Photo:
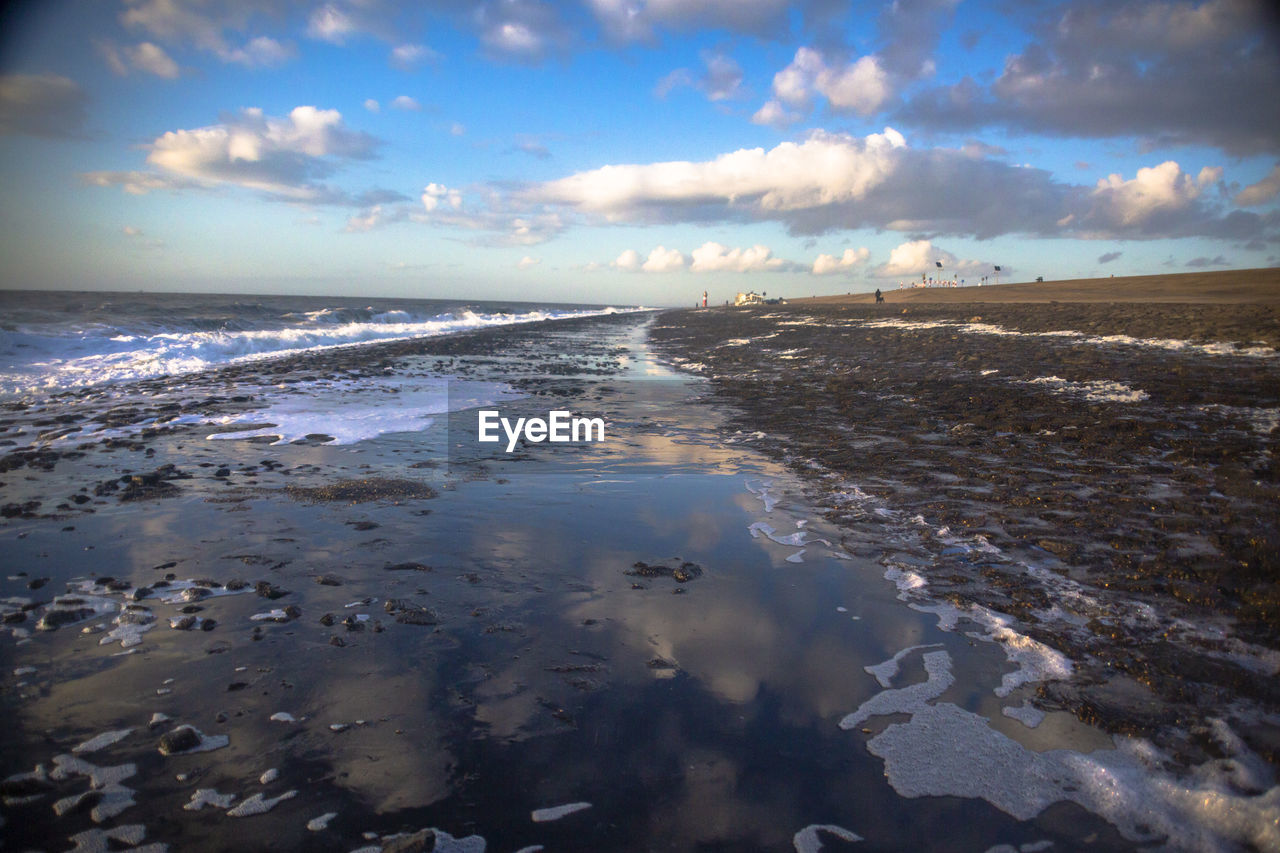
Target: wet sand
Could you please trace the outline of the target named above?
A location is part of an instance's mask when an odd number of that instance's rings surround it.
[[[660,348],[713,382],[716,398],[736,407],[735,427],[757,436],[751,443],[812,482],[830,520],[853,529],[867,521],[867,509],[841,499],[852,487],[927,527],[980,538],[999,551],[981,559],[951,551],[944,537],[926,534],[925,578],[933,595],[957,603],[984,606],[1015,617],[1018,629],[1069,655],[1078,668],[1070,683],[1047,682],[1037,690],[1044,707],[1060,707],[1110,731],[1141,733],[1195,764],[1209,756],[1198,734],[1216,716],[1236,713],[1246,740],[1272,763],[1280,762],[1280,732],[1273,721],[1280,699],[1272,674],[1280,654],[1280,365],[1274,308],[1256,305],[992,304],[923,302],[908,305],[800,304],[666,314],[653,334]]]
[[[1028,396],[991,397],[995,404],[955,425],[920,400],[959,406],[947,388],[964,354],[1022,364],[1026,349],[956,351],[957,331],[943,328],[931,344],[887,328],[873,333],[877,357],[795,311],[667,313],[646,331],[646,316],[600,317],[314,354],[7,408],[0,423],[4,628],[1,834],[14,849],[82,847],[185,850],[818,850],[1035,848],[1125,850],[1159,837],[1184,850],[1271,843],[1278,793],[1253,752],[1271,756],[1257,710],[1273,707],[1255,650],[1164,623],[1133,625],[1104,599],[1086,632],[1068,636],[1049,623],[1040,597],[1078,592],[1100,566],[1134,595],[1166,596],[1132,556],[1172,529],[1194,550],[1219,542],[1185,530],[1180,512],[1202,524],[1225,511],[1243,531],[1272,493],[1249,483],[1260,450],[1249,412],[1275,404],[1232,356],[1186,403],[1226,443],[1203,465],[1204,441],[1164,416],[1157,423],[1198,466],[1173,483],[1142,454],[1145,425],[1119,431],[1121,447],[1081,463],[1071,536],[1028,510],[1071,462],[1032,446],[1041,428],[1081,434],[1069,447],[1092,448],[1115,430],[1094,425],[1109,408],[1045,398],[1036,431],[1024,430]],[[275,400],[328,395],[337,405],[352,385],[393,396],[443,374],[465,395],[498,382],[514,387],[503,414],[531,416],[561,407],[606,418],[609,438],[595,445],[524,445],[511,455],[474,441],[475,410],[465,408],[422,429],[340,446],[317,433],[280,446],[270,438],[208,439],[214,421],[254,413]],[[1197,686],[1212,658],[1222,726],[1207,724],[1201,694],[1159,699],[1182,727],[1135,718],[1170,659],[1148,650],[1154,630],[1185,638]],[[1172,596],[1198,626],[1219,612],[1217,580],[1187,575],[1192,601]],[[1229,627],[1261,645],[1273,627],[1263,585],[1257,609]],[[1048,571],[1039,588],[1009,581],[1025,546]],[[1100,364],[1054,352],[1064,381],[1088,384]],[[774,335],[764,346],[726,347],[727,335]],[[676,374],[650,350],[649,333],[685,370]],[[1128,680],[1102,679],[1093,663],[1121,668]],[[1047,645],[1066,637],[1075,663]],[[1132,511],[1143,525],[1125,538]]]

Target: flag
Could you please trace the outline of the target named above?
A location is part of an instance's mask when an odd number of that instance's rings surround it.
[[[942,267],[942,263],[940,262],[935,262],[937,268],[941,269]]]
[[[997,265],[993,267],[996,272],[1001,271],[1001,266]]]

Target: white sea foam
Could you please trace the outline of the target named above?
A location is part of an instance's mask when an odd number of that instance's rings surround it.
[[[923,321],[896,319],[880,319],[876,320],[852,320],[844,324],[876,328],[923,329],[954,328],[964,333],[996,336],[1056,338],[1087,345],[1112,345],[1154,348],[1178,352],[1192,352],[1216,356],[1239,356],[1253,358],[1272,358],[1277,356],[1277,350],[1267,346],[1257,346],[1237,347],[1233,344],[1219,342],[1199,343],[1184,340],[1139,338],[1126,335],[1093,336],[1073,330],[1058,330],[1042,332],[1023,332],[1004,328],[993,324],[973,322]]]
[[[806,827],[795,834],[793,838],[793,845],[797,853],[819,853],[824,847],[819,835],[819,831],[827,833],[846,842],[858,842],[863,840],[861,836],[840,826],[828,824],[815,824]]]
[[[277,608],[267,612],[257,613],[250,616],[251,621],[264,621],[284,623],[290,621],[289,615],[282,609]]]
[[[227,816],[237,818],[253,816],[268,812],[281,802],[297,796],[297,790],[291,790],[273,798],[267,798],[263,793],[257,793],[244,800],[238,805],[226,812]]]
[[[1202,411],[1213,411],[1241,418],[1250,424],[1253,430],[1262,435],[1268,435],[1280,426],[1280,408],[1244,407],[1229,406],[1218,404],[1210,404],[1199,407]]]
[[[927,702],[942,695],[954,682],[949,654],[943,650],[923,654],[923,664],[928,676],[928,680],[897,689],[886,689],[865,702],[855,711],[840,719],[839,728],[847,730],[854,728],[872,717],[900,712],[913,713],[928,707]]]
[[[73,754],[81,754],[95,752],[122,740],[133,732],[132,728],[105,732],[81,743],[72,749]]]
[[[747,528],[753,538],[757,538],[761,535],[778,544],[798,547],[806,544],[806,532],[802,530],[785,536],[778,536],[774,527],[766,522],[754,522]]]
[[[770,513],[779,501],[771,492],[771,481],[763,481],[757,486],[754,481],[748,481],[745,488],[763,502],[765,514]]]
[[[1128,840],[1162,843],[1170,850],[1235,850],[1239,844],[1263,850],[1280,848],[1280,786],[1272,788],[1269,770],[1220,719],[1210,729],[1227,759],[1198,768],[1190,778],[1175,778],[1165,768],[1168,758],[1146,740],[1116,736],[1114,749],[1084,754],[1070,750],[1032,751],[990,727],[988,719],[946,702],[934,703],[953,682],[950,656],[943,650],[924,655],[927,681],[878,693],[841,721],[841,728],[850,729],[872,717],[903,713],[911,715],[908,722],[892,724],[867,742],[868,751],[884,760],[886,779],[903,797],[950,796],[982,799],[1019,820],[1030,820],[1055,802],[1072,801],[1111,822]],[[1025,708],[1001,711],[1032,725]]]
[[[121,783],[136,774],[136,765],[132,763],[109,767],[98,766],[72,755],[62,754],[53,757],[55,767],[49,774],[49,778],[56,781],[63,781],[75,776],[88,776],[93,791],[99,795],[89,815],[95,823],[101,823],[114,817],[134,804],[133,795],[134,791]],[[71,797],[63,798],[53,805],[55,812],[61,814],[74,809],[89,792]]]
[[[1052,393],[1080,397],[1091,402],[1138,402],[1149,399],[1149,395],[1140,389],[1134,389],[1124,384],[1110,380],[1093,380],[1085,382],[1077,382],[1066,380],[1056,376],[1046,376],[1017,383],[1020,384],[1041,386]]]
[[[885,774],[891,786],[903,797],[950,796],[982,799],[1019,820],[1029,820],[1057,801],[1075,802],[1112,823],[1128,839],[1141,842],[1162,841],[1168,850],[1225,851],[1248,845],[1255,849],[1280,849],[1280,786],[1258,795],[1238,793],[1225,778],[1207,773],[1198,778],[1176,779],[1161,767],[1166,757],[1144,740],[1115,737],[1116,748],[1086,754],[1062,749],[1037,753],[989,727],[986,719],[947,702],[910,709],[911,721],[892,725],[866,743],[870,751],[885,760]]]
[[[132,853],[167,853],[169,846],[164,843],[141,844],[146,834],[146,827],[140,824],[131,824],[104,829],[92,828],[69,836],[69,840],[75,845],[70,853],[108,853],[108,851],[127,848]]]
[[[591,808],[593,804],[586,802],[576,802],[567,804],[534,810],[531,814],[531,819],[536,823],[555,821],[574,813]]]
[[[343,380],[295,386],[295,393],[272,397],[268,408],[228,416],[209,422],[223,426],[244,425],[243,429],[209,434],[208,439],[239,439],[263,436],[276,437],[274,444],[285,444],[308,435],[331,435],[333,444],[346,445],[390,433],[422,431],[431,425],[435,418],[451,411],[495,404],[522,396],[505,384],[473,381],[448,380],[444,378],[387,377],[374,380]]]
[[[237,796],[233,793],[221,794],[216,789],[208,788],[202,788],[196,790],[192,795],[191,800],[183,806],[183,810],[194,811],[201,811],[206,805],[222,809],[228,809]]]
[[[930,648],[938,648],[942,645],[934,642],[933,644],[915,645],[903,649],[894,654],[892,658],[877,664],[864,667],[864,671],[875,676],[881,687],[888,688],[892,686],[892,681],[899,671],[901,660],[914,651]]]
[[[1036,728],[1044,719],[1047,714],[1028,702],[1016,707],[1010,706],[1002,707],[1001,712],[1003,716],[1017,720],[1029,728]]]

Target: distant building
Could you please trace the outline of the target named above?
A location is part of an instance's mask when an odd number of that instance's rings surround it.
[[[764,298],[753,291],[745,292],[737,292],[734,302],[735,306],[755,305],[764,304]]]

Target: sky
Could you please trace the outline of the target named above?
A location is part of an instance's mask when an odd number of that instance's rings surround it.
[[[1280,27],[1269,3],[1240,0],[781,2],[777,0],[428,0],[399,4],[380,0],[48,0],[5,6],[0,27],[0,288],[162,290],[676,305],[725,301],[741,290],[785,297],[891,289],[926,276],[982,283],[1280,266]]]

